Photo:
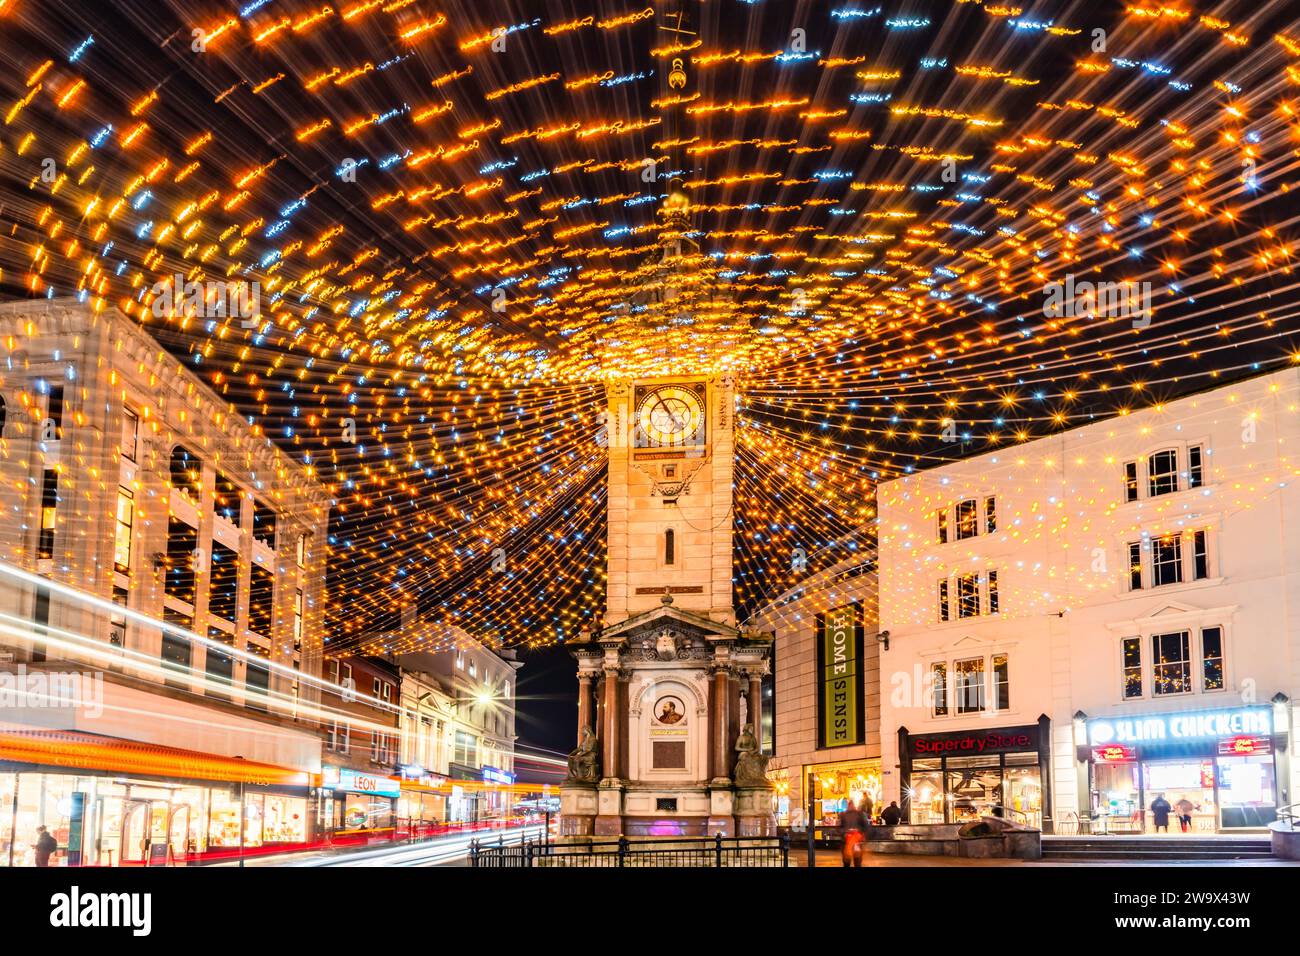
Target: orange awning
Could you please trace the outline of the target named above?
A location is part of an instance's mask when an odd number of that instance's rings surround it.
[[[261,785],[309,786],[308,772],[252,761],[72,731],[34,730],[0,728],[0,760],[98,771],[206,781],[239,782]]]

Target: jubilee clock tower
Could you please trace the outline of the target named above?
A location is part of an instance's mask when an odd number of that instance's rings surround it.
[[[620,836],[768,835],[775,832],[766,762],[757,740],[761,723],[761,681],[767,672],[771,637],[739,630],[732,597],[733,490],[735,379],[726,371],[666,376],[613,378],[607,382],[604,439],[608,461],[606,609],[602,628],[582,634],[571,648],[578,666],[578,745],[569,758],[569,774],[561,789],[561,829],[564,839],[579,841]],[[682,193],[671,190],[664,206],[665,230],[661,255],[648,269],[656,276],[649,294],[652,307],[669,303],[676,314],[685,309],[673,285],[684,277],[692,257],[682,252],[689,205]]]

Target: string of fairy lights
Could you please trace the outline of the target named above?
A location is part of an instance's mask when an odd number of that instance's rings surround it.
[[[393,0],[123,0],[108,7],[53,0],[0,0],[0,287],[7,298],[77,298],[96,310],[117,309],[142,326],[325,489],[330,499],[327,654],[440,646],[460,628],[500,646],[548,646],[600,621],[604,571],[604,382],[621,378],[726,372],[738,376],[734,598],[743,618],[823,568],[872,557],[876,483],[1298,360],[1294,253],[1300,161],[1300,14],[1284,2],[1011,4],[984,2],[778,4],[773,0],[539,5]],[[255,321],[168,305],[175,278],[258,287]],[[676,180],[688,201],[685,231],[662,214]],[[397,635],[402,607],[416,607],[421,626]]]

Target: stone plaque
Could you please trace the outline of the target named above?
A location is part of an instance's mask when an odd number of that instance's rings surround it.
[[[686,763],[686,742],[681,740],[654,740],[652,744],[652,769],[685,769]]]

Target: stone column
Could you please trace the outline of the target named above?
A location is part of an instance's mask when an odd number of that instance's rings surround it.
[[[762,713],[762,688],[761,684],[762,676],[761,672],[757,670],[750,670],[748,674],[749,680],[748,703],[746,720],[754,729],[754,734],[760,745],[761,751],[762,737],[761,717]]]
[[[716,783],[723,785],[729,784],[730,775],[729,744],[728,736],[731,722],[729,688],[729,669],[724,665],[715,665],[713,673],[713,729],[714,733],[713,746],[713,778]]]
[[[560,788],[561,806],[560,826],[561,842],[567,842],[589,840],[594,832],[599,806],[596,783],[571,781],[567,779]],[[581,745],[582,732],[585,727],[600,734],[602,747],[608,738],[607,729],[595,727],[605,715],[597,710],[593,686],[597,681],[596,675],[588,671],[579,673],[578,744]],[[621,832],[621,818],[610,829],[615,833]]]
[[[578,675],[579,686],[577,740],[580,745],[583,728],[590,728],[594,731],[596,730],[592,721],[592,676],[586,672]]]
[[[619,764],[618,689],[618,667],[606,667],[604,674],[603,727],[601,732],[603,748],[603,778],[616,778]]]

